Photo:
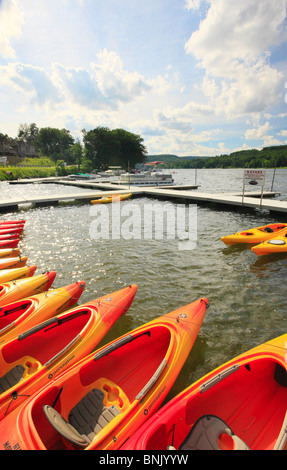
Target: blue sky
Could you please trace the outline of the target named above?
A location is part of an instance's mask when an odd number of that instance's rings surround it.
[[[287,37],[286,20],[287,0],[161,0],[30,0],[0,0],[0,132],[16,137],[20,124],[35,122],[38,127],[68,128],[74,138],[81,138],[81,130],[104,126],[111,129],[122,128],[142,136],[149,154],[171,153],[178,155],[219,155],[241,149],[287,144]]]

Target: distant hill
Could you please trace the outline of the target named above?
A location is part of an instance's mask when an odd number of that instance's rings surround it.
[[[223,155],[212,157],[199,157],[193,156],[179,157],[175,155],[166,154],[150,155],[147,158],[147,162],[156,161],[162,161],[165,163],[161,167],[168,168],[264,168],[287,167],[287,145],[282,145],[280,146],[276,146],[266,147],[261,150],[255,149],[237,151],[227,155]]]

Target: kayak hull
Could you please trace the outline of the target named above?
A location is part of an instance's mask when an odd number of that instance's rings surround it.
[[[26,266],[18,268],[10,269],[6,269],[0,270],[0,283],[9,282],[19,279],[25,278],[33,276],[38,266],[34,265],[32,266]]]
[[[26,256],[18,256],[20,257],[10,258],[1,258],[0,261],[0,272],[4,269],[17,268],[25,266],[28,260],[28,257]]]
[[[9,248],[5,249],[0,249],[0,261],[1,259],[2,258],[15,258],[20,256],[20,248]]]
[[[287,401],[287,369],[286,358],[287,334],[267,342],[233,359],[202,378],[186,389],[169,402],[121,448],[125,450],[166,450],[171,446],[177,450],[194,449],[193,445],[197,438],[191,433],[196,431],[195,427],[203,416],[219,417],[232,431],[238,438],[238,442],[243,441],[250,450],[270,450],[276,448],[282,427],[286,434],[287,423],[284,419],[286,415]],[[235,440],[220,441],[218,434],[217,449],[233,449]],[[208,450],[202,434],[201,440],[197,440],[203,446],[198,449]],[[283,448],[286,444],[282,440]]]
[[[278,253],[287,253],[287,231],[285,234],[280,237],[276,237],[270,240],[261,243],[251,248],[251,249],[255,254],[259,256]]]
[[[87,450],[100,449],[117,449],[157,410],[173,384],[193,345],[204,317],[207,305],[207,299],[201,299],[182,308],[156,319],[138,328],[103,347],[71,367],[52,382],[40,390],[17,410],[9,415],[0,425],[0,437],[1,447],[7,446],[7,441],[10,448],[49,450],[56,449],[83,449]],[[77,421],[77,409],[90,394],[96,394],[101,411],[106,414],[105,424],[99,419],[99,425],[101,429],[97,429],[97,434],[91,437],[89,444],[72,442],[62,435],[49,422],[45,411],[50,407],[66,421],[71,414]],[[95,411],[96,404],[91,411]]]
[[[0,346],[0,368],[1,372],[0,383],[0,420],[4,420],[6,428],[6,420],[14,413],[13,417],[17,419],[18,410],[24,403],[28,396],[35,394],[42,387],[51,382],[71,366],[91,352],[119,317],[126,313],[132,302],[136,293],[137,285],[132,285],[121,290],[74,308],[43,322],[6,342]],[[7,378],[17,368],[22,367],[21,379],[11,387],[3,391],[3,386]],[[4,383],[3,375],[6,379]]]
[[[47,291],[51,286],[56,276],[56,271],[51,271],[41,275],[35,276],[28,278],[4,283],[0,284],[0,306],[4,306],[8,304],[27,297]]]
[[[18,238],[14,239],[10,239],[0,240],[0,249],[13,248],[15,248],[19,245],[20,239]]]
[[[251,244],[260,243],[267,240],[271,239],[282,234],[286,232],[287,228],[287,224],[271,224],[259,227],[258,227],[244,231],[239,232],[227,236],[221,237],[221,241],[223,241],[226,245],[245,244]]]
[[[126,200],[132,197],[132,193],[127,193],[129,194],[118,194],[105,197],[97,199],[91,201],[92,204],[104,204],[122,201],[125,200]]]
[[[79,299],[85,287],[85,282],[81,281],[57,289],[53,289],[43,293],[25,298],[15,302],[10,303],[2,307],[0,319],[0,346],[3,342],[7,341],[42,322],[72,307]]]

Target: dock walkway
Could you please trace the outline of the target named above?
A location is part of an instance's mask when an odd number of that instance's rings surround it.
[[[19,197],[0,200],[0,211],[16,210],[23,204],[33,204],[37,206],[42,206],[56,204],[62,201],[75,200],[91,200],[97,197],[105,196],[120,193],[127,193],[132,192],[135,197],[150,197],[171,200],[169,199],[180,201],[184,203],[201,204],[214,204],[227,209],[242,208],[253,210],[266,210],[273,214],[287,214],[287,201],[270,198],[278,195],[278,193],[265,192],[261,202],[261,194],[252,192],[250,193],[245,193],[244,198],[238,193],[231,194],[223,193],[207,193],[192,189],[199,186],[183,186],[161,187],[133,186],[129,187],[105,182],[74,181],[54,179],[36,180],[39,182],[64,184],[68,186],[78,186],[88,190],[84,192],[70,192],[66,194],[54,194],[47,196],[41,196]]]

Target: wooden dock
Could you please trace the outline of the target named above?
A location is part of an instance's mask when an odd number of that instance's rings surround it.
[[[287,201],[283,201],[270,198],[278,195],[278,193],[272,192],[265,192],[261,202],[261,193],[245,193],[244,198],[238,193],[231,194],[209,193],[193,190],[193,186],[151,187],[147,187],[115,185],[111,183],[103,182],[77,181],[79,182],[56,179],[40,182],[55,182],[69,186],[79,186],[88,190],[84,192],[69,192],[65,194],[52,194],[48,196],[37,196],[10,198],[0,201],[0,211],[5,212],[12,210],[18,210],[19,206],[26,204],[32,204],[36,206],[44,206],[57,204],[63,201],[77,201],[81,200],[89,201],[97,197],[105,196],[119,193],[127,193],[132,192],[134,197],[147,197],[158,198],[168,200],[174,200],[184,203],[213,205],[233,210],[243,208],[247,210],[253,210],[268,211],[272,214],[287,214]]]

